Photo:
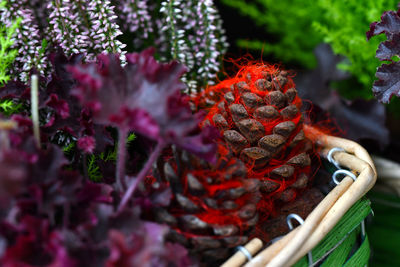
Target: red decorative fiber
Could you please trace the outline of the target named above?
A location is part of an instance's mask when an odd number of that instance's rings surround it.
[[[280,70],[275,66],[256,63],[241,68],[235,77],[225,80],[214,86],[208,88],[193,101],[197,109],[206,111],[206,115],[200,126],[213,125],[219,130],[221,137],[218,142],[217,164],[210,164],[184,151],[177,150],[164,157],[162,167],[155,173],[169,182],[173,195],[172,200],[167,210],[157,212],[156,217],[159,222],[168,223],[173,229],[170,239],[186,246],[206,258],[227,258],[229,249],[243,244],[254,235],[268,240],[270,236],[262,226],[267,220],[276,215],[279,206],[294,200],[298,194],[306,188],[311,177],[311,159],[314,155],[312,143],[305,137],[303,129],[303,118],[301,112],[302,101],[298,96],[292,79],[288,72]]]
[[[281,116],[268,120],[263,120],[257,119],[254,115],[255,108],[250,107],[246,105],[241,97],[245,92],[250,92],[260,97],[265,102],[261,104],[269,104],[270,97],[270,93],[274,91],[280,91],[285,94],[290,89],[295,87],[292,77],[286,71],[282,71],[275,65],[266,65],[262,63],[258,63],[245,66],[240,69],[235,77],[225,80],[214,86],[209,87],[199,96],[195,100],[196,105],[201,109],[205,109],[207,112],[204,122],[219,127],[213,120],[214,115],[221,113],[220,103],[224,102],[226,108],[228,104],[224,97],[226,93],[232,92],[234,97],[234,101],[228,105],[236,104],[240,104],[244,106],[250,118],[258,121],[264,126],[264,135],[271,135],[275,126],[284,121],[291,121],[297,126],[287,139],[280,153],[275,155],[269,160],[268,164],[260,168],[256,168],[252,163],[245,163],[248,170],[247,179],[258,179],[262,181],[271,181],[279,183],[279,187],[272,192],[263,194],[261,201],[259,201],[257,206],[263,217],[261,221],[266,220],[274,210],[276,205],[274,202],[281,197],[282,193],[298,180],[299,174],[304,174],[310,177],[311,166],[296,166],[294,174],[288,179],[280,179],[273,175],[271,171],[282,166],[291,158],[305,151],[312,155],[312,147],[307,138],[290,148],[291,142],[298,133],[303,130],[303,118],[300,111],[302,104],[300,97],[296,94],[293,100],[288,102],[281,107],[274,106],[280,114],[289,104],[297,106],[299,112],[292,118],[284,118]],[[229,115],[229,109],[225,108],[227,115],[227,121],[229,126],[225,129],[220,128],[222,137],[225,130],[237,129],[230,113]],[[261,90],[257,83],[260,79],[271,82],[272,90]],[[245,82],[248,87],[243,91],[238,88],[237,83]],[[223,170],[216,171],[221,180],[221,184],[226,183],[223,180]],[[294,200],[299,190],[293,190],[292,194],[289,201]],[[205,176],[200,172],[197,173],[197,177]],[[287,79],[281,83],[282,76]],[[220,146],[226,146],[226,144],[221,143]],[[211,107],[208,103],[212,103]],[[247,147],[251,147],[250,143]]]

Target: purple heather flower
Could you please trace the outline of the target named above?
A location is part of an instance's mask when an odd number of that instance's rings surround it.
[[[150,11],[148,3],[148,0],[121,0],[118,7],[120,11],[120,18],[123,29],[129,31],[133,33],[140,33],[135,36],[136,42],[138,38],[139,39],[144,40],[148,38],[153,31],[153,22],[149,13]]]
[[[44,39],[51,44],[61,46],[68,56],[79,52],[86,55],[86,60],[94,60],[99,53],[108,52],[120,53],[122,60],[125,53],[122,49],[126,46],[120,42],[117,37],[122,34],[116,21],[117,16],[112,5],[107,1],[93,0],[95,1],[77,0],[8,0],[0,12],[1,21],[7,26],[11,26],[11,23],[21,16],[22,20],[20,26],[17,30],[14,46],[11,48],[16,48],[18,53],[13,70],[12,75],[17,76],[21,81],[26,81],[28,73],[33,67],[40,71],[41,75],[49,71],[51,67],[49,63],[45,62],[44,49],[42,49],[42,40]]]
[[[44,58],[40,51],[41,46],[40,43],[40,36],[38,27],[34,20],[32,11],[29,9],[24,9],[18,1],[10,0],[6,6],[0,9],[0,20],[8,27],[18,18],[22,19],[20,26],[16,31],[16,34],[12,48],[17,49],[18,53],[15,60],[13,68],[10,70],[12,75],[17,76],[23,81],[27,81],[27,73],[34,67],[42,73],[44,68],[42,66]]]
[[[186,93],[196,93],[199,86],[203,86],[211,82],[215,78],[215,74],[219,69],[221,56],[226,52],[227,45],[222,26],[222,22],[214,5],[212,0],[187,1],[175,0],[166,0],[161,3],[160,11],[163,15],[163,24],[161,28],[162,34],[167,35],[171,45],[171,57],[186,65],[190,71],[181,79],[188,84],[189,91]]]
[[[73,4],[68,0],[57,0],[49,2],[47,8],[51,11],[49,17],[49,32],[52,39],[53,43],[57,43],[62,47],[66,54],[81,53],[85,53],[87,49],[87,36],[82,34],[79,29],[80,21],[78,17],[77,13],[73,13]]]
[[[120,58],[124,63],[125,59],[124,55],[126,52],[122,50],[127,46],[121,43],[117,38],[122,33],[116,21],[117,16],[114,11],[114,6],[111,5],[110,1],[92,0],[87,3],[87,12],[92,27],[88,30],[89,36],[94,43],[94,50],[101,52],[117,53],[120,54]]]

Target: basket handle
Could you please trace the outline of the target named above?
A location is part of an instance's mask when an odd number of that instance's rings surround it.
[[[325,135],[317,129],[310,126],[304,126],[304,130],[308,138],[321,147],[322,147],[321,154],[326,157],[330,150],[334,147],[340,147],[344,149],[344,152],[338,152],[333,155],[334,160],[342,166],[344,166],[359,173],[358,178],[353,183],[353,179],[347,176],[328,194],[307,218],[303,225],[299,226],[288,234],[283,238],[267,248],[245,265],[246,267],[265,266],[289,266],[293,264],[315,247],[334,226],[353,204],[372,188],[376,180],[376,170],[372,160],[367,151],[355,142],[341,138]],[[232,267],[240,265],[229,265]]]

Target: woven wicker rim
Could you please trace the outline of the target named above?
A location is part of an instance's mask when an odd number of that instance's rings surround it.
[[[297,227],[282,238],[255,255],[262,247],[263,245],[260,239],[256,238],[252,240],[243,247],[248,250],[250,254],[254,256],[244,267],[251,267],[266,266],[270,267],[291,266],[315,247],[329,232],[349,209],[356,202],[372,188],[376,181],[377,176],[375,167],[371,158],[367,151],[357,143],[346,139],[323,134],[316,129],[310,126],[305,126],[308,137],[313,140],[316,144],[322,148],[320,153],[325,159],[332,148],[339,147],[344,149],[333,154],[333,159],[340,165],[348,168],[358,176],[355,182],[351,177],[347,176],[330,192],[308,216],[302,225]],[[224,267],[234,267],[241,266],[248,260],[239,250],[221,266]]]

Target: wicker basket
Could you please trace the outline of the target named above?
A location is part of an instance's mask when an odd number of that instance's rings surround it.
[[[324,266],[363,266],[367,264],[369,256],[369,245],[364,226],[364,219],[371,211],[369,201],[363,197],[373,186],[377,177],[375,167],[367,151],[355,142],[348,140],[323,134],[314,128],[307,126],[305,130],[308,137],[321,147],[321,156],[330,159],[339,168],[344,167],[351,170],[338,184],[319,204],[309,215],[304,222],[277,241],[260,252],[263,245],[260,239],[255,238],[243,247],[221,266],[226,267],[233,267],[245,265],[246,267],[265,266],[313,266],[317,264]],[[361,245],[354,252],[354,243],[360,233],[362,234]],[[347,174],[343,169],[338,172]]]

